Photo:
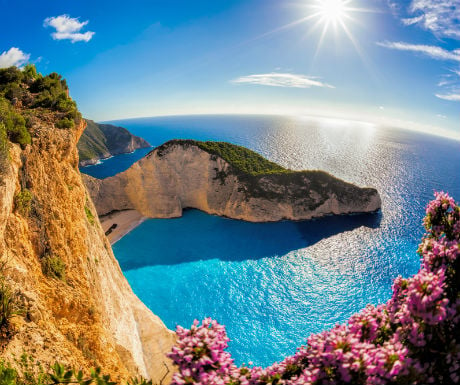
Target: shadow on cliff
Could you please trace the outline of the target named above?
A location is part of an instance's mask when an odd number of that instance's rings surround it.
[[[347,216],[332,216],[314,220],[301,222],[251,223],[223,218],[206,214],[197,210],[185,210],[182,218],[172,219],[158,219],[146,221],[135,230],[127,235],[113,246],[114,252],[123,270],[129,270],[154,265],[172,265],[203,260],[217,259],[225,261],[237,261],[280,256],[292,251],[310,246],[324,239],[340,233],[353,230],[362,226],[373,229],[379,227],[381,220],[381,213],[351,215]]]

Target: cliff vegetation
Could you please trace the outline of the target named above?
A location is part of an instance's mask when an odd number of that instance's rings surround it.
[[[186,140],[172,140],[159,147],[157,152],[160,154],[172,145],[189,146],[196,146],[210,154],[220,157],[230,164],[236,170],[241,173],[256,176],[271,174],[293,173],[294,171],[286,169],[279,165],[268,160],[259,154],[245,147],[225,142]]]
[[[81,116],[74,101],[70,98],[66,81],[58,74],[54,73],[44,76],[37,72],[34,65],[27,65],[22,70],[15,67],[0,69],[0,171],[5,169],[8,158],[8,140],[19,144],[23,147],[31,142],[31,129],[35,118],[44,119],[52,122],[57,128],[70,129],[80,122]]]

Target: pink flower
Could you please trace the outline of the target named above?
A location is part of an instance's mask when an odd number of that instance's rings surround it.
[[[460,250],[460,209],[447,193],[435,193],[435,199],[427,205],[424,223],[427,231],[418,249],[422,265],[420,271],[408,280],[399,277],[394,280],[392,297],[387,303],[377,306],[370,305],[350,318],[347,323],[309,337],[306,346],[299,347],[296,354],[266,368],[242,366],[237,368],[226,349],[229,341],[224,326],[209,318],[200,323],[196,319],[189,330],[178,326],[176,331],[178,340],[169,355],[178,368],[172,379],[172,385],[265,385],[331,385],[336,384],[379,385],[400,383],[415,384],[460,383]]]

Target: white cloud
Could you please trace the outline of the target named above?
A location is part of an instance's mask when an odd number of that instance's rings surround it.
[[[383,42],[377,42],[377,45],[387,48],[396,50],[416,52],[424,54],[438,60],[449,60],[460,61],[460,50],[458,49],[452,51],[446,50],[440,47],[436,46],[425,45],[417,44],[412,44],[404,42],[391,42],[385,41]]]
[[[460,30],[459,26],[460,14],[460,2],[457,0],[412,0],[409,9],[410,14],[415,15],[414,17],[402,19],[402,22],[406,25],[418,24],[423,28],[431,32],[438,37],[447,37],[456,39],[460,39]]]
[[[302,75],[286,73],[269,73],[265,74],[257,74],[240,77],[231,81],[234,83],[240,83],[261,85],[279,87],[302,88],[319,87],[336,88],[332,86],[315,79],[315,78]]]
[[[8,50],[9,51],[4,51],[0,56],[0,68],[6,68],[12,66],[20,66],[29,60],[31,54],[27,54],[22,51],[19,48],[13,47]]]
[[[401,19],[402,23],[407,26],[415,24],[423,20],[424,16],[419,16],[417,17],[409,18],[405,18]]]
[[[460,89],[457,93],[443,94],[435,94],[435,96],[441,99],[451,101],[456,101],[460,102]]]
[[[379,106],[380,111],[381,110],[384,110],[385,109],[384,106]]]
[[[51,34],[54,40],[69,40],[73,43],[80,41],[89,42],[87,41],[91,40],[95,32],[89,31],[82,33],[81,29],[87,25],[89,21],[80,22],[77,18],[73,18],[68,15],[64,14],[56,17],[49,17],[45,19],[44,24],[45,27],[53,27],[56,31]]]

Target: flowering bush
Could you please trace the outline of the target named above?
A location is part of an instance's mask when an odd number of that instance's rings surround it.
[[[396,278],[393,285],[393,295],[387,303],[377,306],[370,305],[350,318],[348,323],[309,337],[306,346],[299,347],[296,354],[266,368],[245,366],[237,367],[226,350],[228,341],[224,326],[208,318],[201,323],[196,320],[190,329],[177,328],[178,343],[168,355],[178,367],[178,372],[174,374],[172,385],[198,384],[203,385],[301,385],[364,384],[368,385],[395,384],[458,384],[460,380],[460,209],[448,194],[435,192],[435,200],[429,203],[424,221],[426,232],[418,251],[421,259],[421,268],[417,274],[408,279]]]

